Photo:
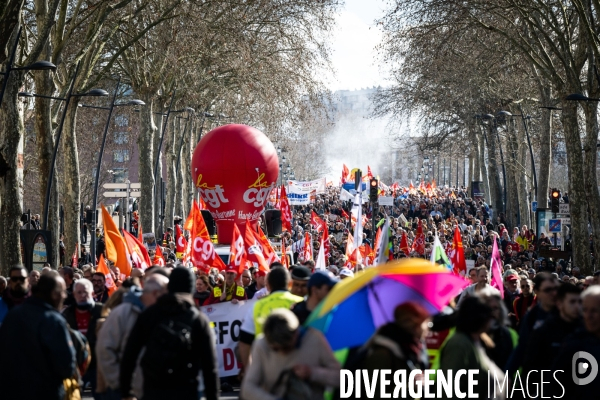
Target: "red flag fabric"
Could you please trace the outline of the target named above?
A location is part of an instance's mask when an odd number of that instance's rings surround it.
[[[187,241],[184,236],[180,226],[177,224],[175,225],[176,231],[176,254],[177,258],[181,259],[182,258],[185,251],[187,245]]]
[[[259,270],[267,272],[271,269],[259,244],[259,241],[256,236],[257,236],[252,227],[248,219],[247,218],[245,228],[244,241],[246,253],[247,260],[254,264],[258,266]]]
[[[411,251],[414,251],[421,255],[425,255],[425,236],[423,232],[422,222],[423,221],[419,220],[416,237],[415,238],[412,245]]]
[[[237,225],[238,224],[234,224],[233,235],[233,239],[231,245],[230,251],[229,262],[227,266],[226,271],[237,272],[235,273],[241,274],[246,266],[246,253],[244,243],[244,239],[241,234]]]
[[[71,266],[74,268],[78,266],[78,251],[79,245],[80,244],[76,243],[73,255],[72,256],[72,261]]]
[[[125,240],[127,246],[132,259],[132,262],[136,268],[144,270],[152,265],[149,255],[144,245],[134,236],[125,230],[122,230]]]
[[[285,238],[282,238],[281,245],[281,262],[286,269],[289,269],[290,265],[290,263],[286,252],[287,252],[286,246],[285,243]]]
[[[304,261],[312,260],[313,258],[312,241],[311,236],[307,231],[305,234],[305,238],[303,256]]]
[[[342,209],[341,212],[342,217],[347,218],[345,219],[350,219],[350,217],[345,210]]]
[[[342,184],[347,182],[349,179],[350,171],[346,165],[344,163],[343,165],[342,176],[341,178]]]
[[[96,271],[105,275],[105,285],[108,290],[109,296],[116,290],[116,286],[111,273],[106,264],[103,254],[101,254],[100,257],[97,267]]]
[[[284,231],[292,232],[292,228],[291,224],[292,218],[291,210],[285,189],[285,186],[281,185],[281,192],[280,205],[279,205],[281,213],[282,229]]]
[[[161,246],[158,244],[157,244],[154,257],[153,260],[153,265],[163,266],[164,268],[165,264]]]
[[[374,176],[371,170],[370,166],[367,166],[367,177],[370,179],[372,179]]]
[[[463,246],[462,239],[458,225],[454,231],[453,241],[450,253],[450,260],[453,266],[453,270],[454,274],[464,277],[466,277],[467,273],[467,269]]]
[[[262,230],[259,225],[258,232],[253,231],[258,242],[261,248],[263,254],[266,260],[268,265],[271,265],[271,263],[280,261],[279,257],[273,248],[270,242]]]
[[[403,232],[403,233],[400,244],[400,250],[408,257],[410,254],[410,249],[408,244],[408,240],[406,234],[406,232]]]
[[[143,242],[143,236],[141,223],[139,223],[138,226],[138,240],[143,244],[144,240]]]
[[[208,232],[205,222],[200,211],[196,210],[194,213],[194,223],[193,223],[191,239],[192,240],[191,259],[194,266],[198,269],[207,272],[213,267],[221,271],[227,268],[226,266],[220,257],[216,253]]]
[[[331,256],[331,243],[329,237],[328,229],[326,225],[325,224],[322,238],[324,247],[325,255],[327,259]]]
[[[322,232],[323,230],[326,226],[325,222],[313,211],[311,209],[311,224],[312,228],[318,232]]]

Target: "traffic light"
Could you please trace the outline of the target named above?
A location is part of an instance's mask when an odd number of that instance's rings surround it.
[[[559,211],[559,207],[560,199],[561,195],[559,190],[557,189],[552,189],[551,194],[551,209],[552,213],[558,213]]]
[[[369,192],[370,201],[374,203],[378,201],[379,188],[378,187],[378,180],[375,178],[371,178],[370,181],[370,194]]]

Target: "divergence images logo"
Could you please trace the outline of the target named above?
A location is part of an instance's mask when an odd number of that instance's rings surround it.
[[[595,379],[598,374],[598,363],[594,357],[589,353],[583,351],[579,351],[573,355],[572,362],[572,378],[575,384],[580,385],[586,385],[590,383]],[[589,370],[589,375],[583,379],[579,377],[585,375]]]

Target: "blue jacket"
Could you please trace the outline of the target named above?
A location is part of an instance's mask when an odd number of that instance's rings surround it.
[[[67,327],[65,319],[51,305],[36,297],[30,297],[22,305],[9,311],[0,329],[0,386],[2,390],[2,398],[26,400],[62,400],[64,396],[63,380],[74,375],[76,366],[75,353]]]

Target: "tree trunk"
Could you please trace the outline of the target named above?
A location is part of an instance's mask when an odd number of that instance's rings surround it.
[[[64,164],[63,209],[64,207],[64,243],[67,256],[71,256],[80,240],[80,189],[79,164],[77,146],[76,124],[78,104],[75,98],[67,108],[61,141],[62,147],[62,156]]]
[[[155,222],[154,205],[154,178],[153,174],[154,162],[153,142],[156,130],[153,117],[154,106],[153,97],[150,91],[140,91],[139,95],[146,104],[146,106],[140,108],[140,133],[138,137],[139,155],[139,181],[141,185],[141,192],[139,210],[142,231],[148,233],[153,232]]]
[[[202,131],[201,124],[195,123],[192,130],[190,130],[190,135],[186,139],[187,143],[185,152],[182,156],[182,171],[186,184],[184,208],[188,214],[191,209],[194,198],[194,194],[196,193],[195,186],[192,178],[191,167],[191,162],[194,150],[195,150],[197,141],[198,141]]]
[[[586,121],[586,135],[584,149],[584,165],[585,189],[592,231],[592,235],[595,259],[597,259],[597,251],[600,250],[600,195],[598,191],[598,185],[596,168],[597,162],[598,119],[597,116],[597,102],[582,102],[585,113]]]
[[[524,129],[516,129],[518,155],[518,164],[516,165],[517,177],[517,191],[519,199],[520,224],[523,225],[531,226],[529,216],[527,176],[528,150]],[[514,126],[517,122],[513,120]]]
[[[547,109],[541,109],[541,118],[539,132],[539,158],[540,162],[536,165],[538,173],[537,176],[537,197],[538,207],[543,208],[548,208],[548,199],[550,175],[552,162],[551,161],[551,148],[552,126],[552,111]],[[551,104],[551,88],[547,85],[539,85],[541,104]]]
[[[167,189],[165,213],[165,225],[168,227],[173,227],[175,206],[176,188],[179,183],[177,180],[175,169],[175,164],[176,160],[175,151],[176,142],[181,122],[181,118],[173,118],[173,120],[169,121],[165,134],[165,138],[163,146],[166,161],[167,185]]]
[[[498,158],[496,144],[496,135],[495,130],[498,128],[494,125],[492,125],[487,136],[487,141],[486,141],[488,152],[489,173],[490,173],[489,179],[490,185],[490,196],[489,204],[491,204],[496,212],[496,215],[503,210],[503,195],[498,164]]]
[[[19,154],[19,148],[24,136],[23,111],[17,99],[17,95],[23,80],[22,72],[14,71],[7,85],[0,113],[0,171],[0,221],[2,256],[0,263],[0,275],[7,276],[11,266],[22,264],[20,236],[20,218],[22,214],[22,165],[23,161]]]
[[[484,137],[478,134],[478,142],[479,148],[478,146],[479,159],[481,175],[481,182],[482,180],[485,192],[485,196],[488,202],[489,202],[491,198],[491,194],[489,184],[488,168],[487,168],[485,156],[486,152],[485,150],[486,146]],[[489,161],[489,155],[488,158]]]
[[[155,194],[156,192],[155,203],[155,224],[152,231],[157,235],[157,237],[163,233],[163,228],[164,212],[162,200],[163,200],[162,183],[163,175],[163,171],[162,148],[159,152],[158,147],[164,124],[163,117],[162,115],[155,115],[155,123],[157,128],[152,145],[154,157],[152,163],[152,171],[154,171],[156,157],[159,157],[157,172],[154,178],[156,187]]]
[[[37,158],[40,177],[39,182],[39,194],[42,201],[41,207],[45,210],[45,198],[47,186],[47,177],[50,171],[50,165],[55,144],[53,133],[51,103],[48,99],[35,98],[35,105],[34,122],[37,146]],[[59,228],[59,215],[58,198],[60,181],[57,173],[53,173],[53,177],[48,217],[48,228],[52,233],[52,249],[53,259],[47,261],[56,269],[60,264],[59,243],[60,239]],[[34,78],[36,90],[39,94],[48,95],[52,94],[54,86],[49,71],[35,71]]]
[[[569,195],[570,212],[571,214],[573,261],[572,265],[580,268],[585,275],[591,273],[591,264],[589,248],[588,220],[583,161],[579,128],[577,118],[577,102],[563,100],[561,104],[562,110],[562,121],[567,152],[568,174],[570,186]]]

